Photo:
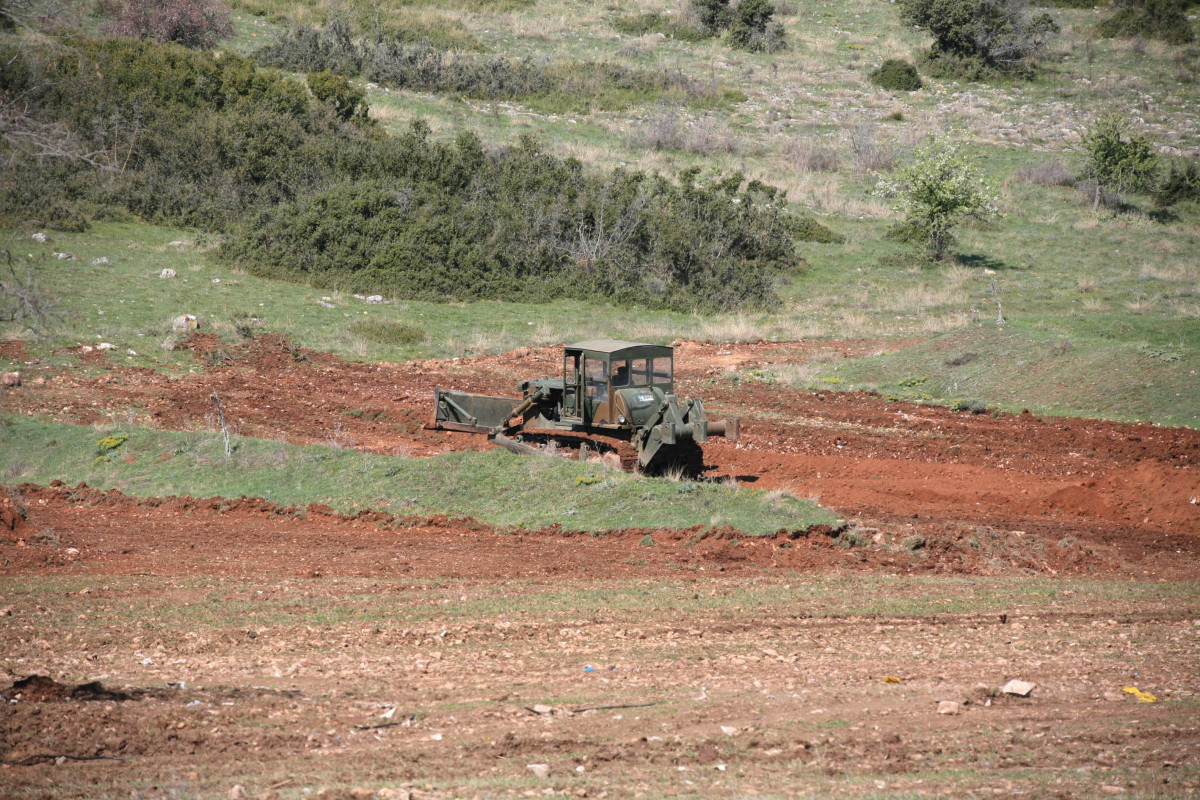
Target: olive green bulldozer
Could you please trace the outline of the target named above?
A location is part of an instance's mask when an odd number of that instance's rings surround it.
[[[698,475],[703,469],[703,455],[699,445],[712,436],[739,439],[739,419],[710,421],[700,400],[679,400],[674,393],[674,356],[673,347],[603,339],[577,343],[564,348],[562,377],[520,381],[521,398],[495,397],[436,389],[433,428],[484,433],[498,444],[517,453],[534,453],[569,448],[566,452],[578,451],[579,457],[616,455],[625,471],[659,471],[671,468]]]

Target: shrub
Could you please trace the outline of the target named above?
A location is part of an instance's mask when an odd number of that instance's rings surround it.
[[[1169,170],[1160,183],[1154,194],[1155,204],[1162,208],[1186,201],[1200,201],[1200,168],[1195,160],[1190,160],[1186,164],[1177,162],[1172,163]]]
[[[319,101],[331,104],[339,118],[343,120],[366,119],[369,106],[365,101],[366,91],[360,87],[352,85],[346,77],[329,71],[309,73],[307,80],[308,87]]]
[[[453,147],[429,143],[427,130],[419,125],[402,138],[408,170],[394,178],[346,183],[261,213],[225,243],[224,254],[248,264],[254,273],[422,299],[477,298],[544,300],[556,297],[603,298],[658,307],[725,309],[774,303],[773,274],[796,266],[788,217],[775,207],[781,195],[774,189],[733,176],[704,186],[697,185],[698,170],[685,171],[678,186],[654,176],[617,170],[606,175],[588,176],[577,162],[564,162],[544,154],[533,140],[525,139],[518,148],[488,156],[473,136],[463,136]]]
[[[1032,74],[1031,62],[1059,29],[1052,17],[1044,12],[1036,15],[1029,13],[1027,0],[899,0],[902,20],[926,30],[934,36],[935,42],[924,57],[927,73],[942,77],[954,76],[977,79],[996,73],[1019,76]]]
[[[897,59],[888,59],[870,73],[869,77],[872,83],[886,90],[893,91],[915,91],[921,88],[923,84],[915,67],[911,64],[905,61]]]
[[[1105,194],[1149,189],[1158,171],[1159,158],[1146,138],[1132,132],[1129,122],[1118,114],[1106,114],[1098,119],[1090,130],[1082,136],[1081,145],[1085,155],[1084,175],[1094,187],[1093,210],[1098,207]]]
[[[451,55],[428,44],[407,45],[382,36],[354,41],[348,21],[335,15],[324,29],[297,27],[254,54],[260,64],[301,72],[329,71],[348,76],[360,75],[378,84],[403,89],[460,94],[484,100],[517,100],[547,111],[586,111],[593,107],[608,110],[626,107],[631,103],[670,97],[710,104],[715,99],[709,84],[692,81],[679,71],[636,71],[617,64],[601,62],[540,62],[463,54]]]
[[[912,160],[897,171],[893,177],[879,181],[877,193],[897,198],[896,209],[905,215],[906,223],[921,234],[926,252],[932,259],[941,259],[953,240],[952,229],[960,219],[967,216],[986,218],[995,214],[996,191],[987,183],[970,158],[947,139],[939,138],[926,143],[917,149]]]
[[[713,35],[717,35],[722,31],[729,28],[732,23],[732,15],[729,0],[692,0],[692,6],[697,19],[701,27]]]
[[[1118,11],[1097,25],[1097,32],[1101,37],[1116,38],[1144,37],[1176,45],[1192,42],[1196,37],[1185,10],[1191,3],[1186,0],[1117,0]]]
[[[213,47],[217,41],[232,36],[233,30],[228,9],[221,0],[125,0],[109,12],[114,18],[102,26],[104,31],[117,36],[166,42],[174,42],[188,47],[207,49]]]
[[[770,0],[741,0],[733,10],[729,30],[729,42],[736,48],[753,51],[775,52],[786,48],[786,41],[782,26],[772,22],[775,9]]]

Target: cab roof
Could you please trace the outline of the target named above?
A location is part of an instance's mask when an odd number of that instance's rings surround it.
[[[669,346],[608,339],[596,339],[571,344],[564,347],[568,351],[585,351],[604,354],[609,356],[642,357],[655,357],[673,355],[673,348]]]

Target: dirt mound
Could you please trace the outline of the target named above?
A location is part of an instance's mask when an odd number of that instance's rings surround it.
[[[0,490],[0,531],[6,531],[20,532],[26,525],[26,511],[14,498]]]

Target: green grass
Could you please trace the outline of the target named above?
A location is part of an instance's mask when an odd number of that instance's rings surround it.
[[[949,405],[958,400],[980,400],[992,408],[1048,414],[1100,417],[1200,427],[1200,394],[1196,390],[1196,374],[1200,367],[1200,343],[1196,339],[1200,326],[1177,320],[1158,320],[1159,324],[1144,332],[1142,341],[1117,342],[1109,338],[1080,336],[1016,324],[998,326],[991,322],[935,337],[896,353],[840,363],[820,373],[829,388],[863,389],[901,400]]]
[[[333,447],[288,445],[284,443],[235,437],[233,454],[227,458],[218,432],[178,433],[127,427],[112,431],[15,419],[0,428],[0,480],[10,485],[24,481],[45,484],[57,479],[72,485],[83,481],[96,488],[115,488],[137,497],[176,495],[237,497],[258,496],[282,505],[326,504],[344,513],[369,508],[405,515],[445,514],[472,517],[494,526],[539,529],[558,524],[565,530],[598,531],[632,528],[730,527],[751,535],[837,524],[837,516],[810,502],[785,494],[744,489],[713,483],[678,482],[663,478],[647,478],[561,458],[516,456],[503,451],[449,455],[425,459],[378,456]],[[114,431],[130,438],[105,454],[110,460],[98,459],[98,440]]]

